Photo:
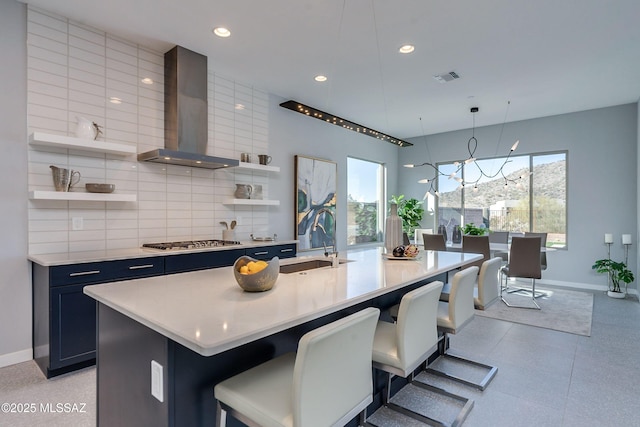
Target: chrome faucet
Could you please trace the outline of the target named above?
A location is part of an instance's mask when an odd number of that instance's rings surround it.
[[[332,256],[332,267],[338,267],[339,264],[338,253],[336,246],[336,220],[333,211],[328,208],[324,207],[317,211],[313,222],[312,231],[316,231],[320,226],[326,238],[327,233],[323,225],[319,223],[320,215],[323,213],[327,213],[332,218],[333,222],[333,251],[328,253],[327,247],[325,243],[325,239],[323,239],[324,254],[326,258],[327,257]]]

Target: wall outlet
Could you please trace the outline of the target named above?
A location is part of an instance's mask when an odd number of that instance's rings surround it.
[[[161,402],[163,402],[164,395],[163,390],[163,366],[154,360],[151,360],[151,395]]]
[[[72,217],[72,230],[77,231],[79,230],[83,230],[84,226],[83,225],[83,217]]]

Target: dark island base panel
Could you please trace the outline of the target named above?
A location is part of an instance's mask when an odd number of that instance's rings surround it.
[[[212,390],[216,383],[289,351],[295,351],[300,337],[309,331],[367,307],[377,307],[382,310],[396,304],[404,293],[437,279],[430,279],[366,302],[211,357],[204,357],[118,312],[98,302],[98,337],[97,380],[98,426],[131,426],[152,425],[158,427],[215,426],[215,401]],[[164,403],[151,396],[151,363],[152,359],[163,365]],[[371,415],[380,405],[387,374],[374,370],[374,401],[366,412]],[[395,377],[392,389],[399,389],[407,382],[403,379]],[[245,425],[229,416],[227,422],[229,427],[239,427]],[[358,426],[356,417],[347,426]],[[389,320],[387,312],[382,314]]]

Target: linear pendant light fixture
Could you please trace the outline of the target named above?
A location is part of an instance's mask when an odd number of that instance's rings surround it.
[[[280,104],[280,106],[305,115],[309,117],[315,118],[331,124],[339,126],[352,131],[384,141],[388,142],[401,147],[413,146],[413,144],[403,140],[364,126],[358,124],[351,121],[317,109],[292,100],[290,100]]]

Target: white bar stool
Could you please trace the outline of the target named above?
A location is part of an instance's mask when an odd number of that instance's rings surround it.
[[[231,415],[249,426],[292,427],[313,427],[342,426],[359,414],[361,423],[364,423],[366,407],[372,402],[373,391],[371,354],[374,333],[379,314],[378,308],[369,308],[306,333],[300,340],[297,353],[288,353],[264,363],[221,382],[214,387],[214,394],[217,401],[216,426],[226,426],[226,416]]]
[[[455,334],[474,318],[474,301],[473,292],[476,278],[478,274],[478,267],[473,266],[455,274],[452,280],[448,302],[438,301],[437,329],[443,333],[439,345],[440,356],[425,371],[454,380],[481,390],[485,389],[497,372],[497,368],[492,366],[447,354],[446,351],[449,346],[448,334]],[[467,364],[488,371],[480,382],[473,382],[449,372],[435,368],[440,360],[447,358],[456,362]]]
[[[436,281],[409,292],[403,296],[399,306],[396,324],[379,320],[376,328],[372,355],[374,368],[387,372],[389,375],[385,385],[383,401],[388,408],[423,422],[435,425],[446,425],[446,423],[423,414],[419,414],[408,409],[390,402],[390,384],[393,376],[410,377],[411,384],[441,395],[457,400],[462,408],[453,425],[460,425],[473,406],[473,401],[417,381],[413,381],[413,373],[420,365],[424,363],[435,350],[438,344],[438,337],[436,323],[436,317],[438,301],[442,287],[442,282]]]

